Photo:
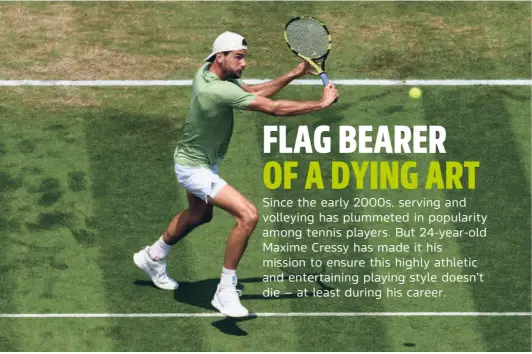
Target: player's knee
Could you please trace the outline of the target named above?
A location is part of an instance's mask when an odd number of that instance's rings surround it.
[[[259,218],[258,210],[254,205],[250,205],[249,212],[249,220],[255,227],[258,222]]]
[[[243,228],[249,232],[250,235],[252,233],[251,232],[255,227],[258,221],[259,217],[258,212],[255,206],[251,205],[250,205],[243,210],[240,216],[237,220],[239,226]]]

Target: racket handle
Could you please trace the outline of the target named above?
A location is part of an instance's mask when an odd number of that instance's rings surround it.
[[[325,86],[329,83],[328,75],[325,72],[321,72],[323,73],[320,73],[320,77],[322,81],[324,87]],[[338,102],[338,99],[337,99],[333,102]]]
[[[328,75],[325,72],[321,72],[323,73],[320,73],[320,77],[322,81],[324,87],[325,86],[329,83]]]

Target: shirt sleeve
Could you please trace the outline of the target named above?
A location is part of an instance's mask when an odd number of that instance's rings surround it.
[[[223,103],[235,109],[241,110],[245,110],[249,105],[254,98],[255,98],[254,94],[244,91],[237,82],[229,81],[224,81],[220,83],[219,97]]]

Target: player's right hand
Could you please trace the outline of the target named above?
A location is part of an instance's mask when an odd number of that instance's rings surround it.
[[[330,106],[338,99],[339,95],[337,90],[334,84],[330,82],[324,87],[321,99],[321,101],[325,107],[329,107]]]

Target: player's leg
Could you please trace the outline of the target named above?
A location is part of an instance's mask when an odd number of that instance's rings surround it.
[[[175,216],[169,224],[168,227],[164,232],[162,236],[162,240],[166,244],[171,246],[175,244],[180,240],[191,232],[195,228],[212,220],[213,212],[213,205],[204,201],[195,195],[187,191],[188,209],[184,210]]]
[[[154,260],[158,260],[166,258],[172,247],[174,245],[180,240],[191,232],[195,228],[212,220],[213,210],[213,205],[207,203],[200,198],[187,191],[188,208],[180,212],[172,219],[167,228],[159,239],[150,247],[148,252],[150,257]]]
[[[174,217],[161,237],[153,244],[134,254],[134,263],[150,277],[155,285],[162,289],[172,290],[177,289],[178,283],[167,275],[165,260],[172,248],[174,244],[191,232],[192,230],[200,225],[210,221],[212,218],[213,206],[207,203],[208,199],[208,194],[212,188],[213,182],[217,178],[224,182],[211,169],[205,168],[196,168],[176,165],[175,168],[177,180],[183,185],[187,191],[188,208],[182,211]]]
[[[224,267],[230,269],[236,270],[244,252],[247,247],[248,241],[258,222],[258,214],[257,209],[254,204],[238,191],[230,185],[226,185],[214,198],[209,198],[210,203],[227,211],[234,217],[236,222],[227,240],[224,261]]]
[[[229,212],[235,219],[236,223],[231,232],[227,240],[224,261],[224,266],[222,270],[221,279],[214,297],[211,303],[216,308],[223,314],[233,317],[244,317],[249,315],[248,310],[240,304],[239,293],[236,288],[237,282],[237,278],[236,271],[240,261],[247,247],[248,241],[258,222],[258,213],[256,207],[243,195],[230,185],[225,185],[214,197],[209,198],[209,202]]]

